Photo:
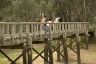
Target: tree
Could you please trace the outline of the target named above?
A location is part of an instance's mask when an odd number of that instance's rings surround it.
[[[88,21],[90,20],[88,19],[90,19],[95,16],[96,16],[96,11],[95,13],[96,9],[96,0],[54,0],[59,4],[59,8],[57,5],[57,7],[60,11],[62,14],[63,12],[63,19],[68,22],[69,21],[73,21],[71,22],[76,21],[83,21],[81,22],[85,21],[83,22]],[[61,13],[59,13],[59,14],[60,14]]]
[[[2,9],[6,7],[11,4],[11,1],[9,0],[0,0],[0,11],[1,13]],[[2,15],[1,17],[0,15],[0,21],[4,20],[3,19]]]
[[[11,19],[8,21],[34,21],[32,22],[40,20],[40,17],[43,12],[49,19],[49,17],[54,18],[55,16],[59,16],[64,19],[62,20],[67,22],[72,21],[70,22],[78,21],[76,22],[80,21],[84,22],[86,21],[90,21],[90,19],[92,19],[95,15],[96,17],[96,0],[1,0],[0,3],[3,3],[1,4],[0,5],[0,15],[1,15],[5,18],[9,18],[6,20]],[[11,2],[11,6],[10,4],[10,3],[7,2]],[[10,5],[10,6],[6,6],[8,5]],[[6,5],[5,4],[6,1]]]
[[[10,0],[9,0],[0,0],[0,9],[4,8],[12,3],[11,2]]]

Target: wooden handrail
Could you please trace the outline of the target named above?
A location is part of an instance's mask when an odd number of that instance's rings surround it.
[[[81,30],[87,30],[89,27],[88,28],[89,24],[88,22],[67,22],[53,23],[49,23],[45,22],[47,23],[35,22],[0,22],[0,33],[3,34],[9,34],[22,33],[42,33],[42,31],[45,31],[44,26],[41,26],[43,25],[41,24],[46,25],[47,29],[48,28],[46,24],[50,24],[50,26],[49,26],[51,31],[54,32],[68,31],[73,31],[73,32],[77,30],[81,31],[79,30],[83,31]]]

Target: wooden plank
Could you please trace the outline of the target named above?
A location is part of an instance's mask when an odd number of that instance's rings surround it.
[[[18,33],[22,33],[23,31],[23,26],[24,25],[20,24],[20,32]]]

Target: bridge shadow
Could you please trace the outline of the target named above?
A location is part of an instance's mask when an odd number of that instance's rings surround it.
[[[92,44],[96,44],[96,38],[94,32],[89,32],[90,36],[88,41],[90,41],[87,43]]]

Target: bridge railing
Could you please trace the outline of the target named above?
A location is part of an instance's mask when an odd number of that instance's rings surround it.
[[[24,42],[26,40],[26,36],[28,35],[32,36],[30,35],[34,36],[32,38],[35,40],[39,39],[40,37],[40,39],[44,38],[44,35],[46,31],[48,36],[51,32],[51,34],[54,38],[56,36],[57,37],[63,33],[65,35],[63,36],[70,35],[69,33],[73,33],[71,34],[75,33],[79,33],[77,32],[82,33],[84,33],[88,31],[89,27],[89,23],[85,22],[67,22],[53,23],[48,23],[34,22],[0,22],[0,42],[2,40],[6,43],[8,43],[9,40],[12,40],[12,42],[10,41],[11,44],[18,43],[16,42],[18,39],[18,42],[21,38]]]
[[[87,22],[67,22],[55,23],[43,23],[43,24],[40,22],[0,22],[0,34],[11,34],[24,33],[41,33],[45,30],[44,25],[47,26],[47,24],[49,24],[50,29],[52,32],[56,32],[67,31],[74,31],[87,30],[89,25],[88,24]]]
[[[85,31],[89,29],[88,26],[89,23],[85,22],[64,22],[62,23],[52,23],[53,28],[52,32],[57,32],[55,31],[59,32],[62,31],[67,32],[71,32],[82,31],[86,30]]]

